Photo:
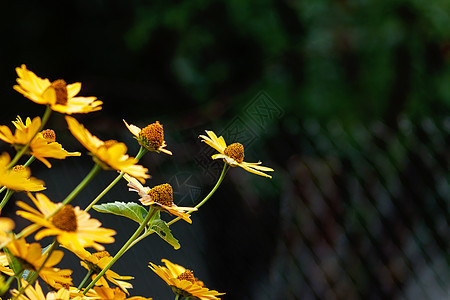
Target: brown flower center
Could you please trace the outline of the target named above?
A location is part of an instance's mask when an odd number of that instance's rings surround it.
[[[56,136],[54,130],[50,129],[46,129],[46,130],[41,131],[42,135],[47,142],[47,143],[51,143],[56,141]]]
[[[152,151],[157,150],[163,145],[164,141],[164,134],[163,127],[157,120],[156,122],[149,125],[142,129],[139,134],[139,138],[140,143],[144,143],[141,145]]]
[[[100,260],[101,259],[105,257],[109,257],[111,255],[106,251],[99,251],[101,252],[97,252],[92,255],[94,256]]]
[[[244,148],[242,144],[238,143],[234,143],[225,148],[224,153],[229,157],[233,159],[239,163],[242,163],[244,158]]]
[[[65,231],[73,232],[77,230],[77,220],[74,208],[70,205],[65,205],[54,217],[53,215],[51,222],[58,228]]]
[[[153,187],[148,193],[148,194],[153,200],[154,201],[162,205],[170,207],[173,205],[173,192],[172,188],[170,184],[163,184]]]
[[[192,282],[190,283],[195,283],[196,280],[194,276],[192,271],[187,269],[184,272],[177,276],[177,279],[182,280],[186,280]]]
[[[26,168],[24,165],[15,165],[11,170],[14,172],[19,172],[27,169]]]
[[[56,95],[56,104],[66,105],[68,100],[67,84],[66,83],[63,79],[58,79],[58,80],[53,81],[51,85],[55,91]]]
[[[119,142],[115,141],[117,140],[107,140],[107,142],[106,140],[102,146],[108,149]]]

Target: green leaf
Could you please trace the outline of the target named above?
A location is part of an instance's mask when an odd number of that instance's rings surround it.
[[[172,235],[171,231],[166,223],[162,220],[158,218],[152,221],[150,226],[150,230],[155,232],[164,240],[174,247],[175,251],[181,247],[177,239]]]
[[[130,202],[126,203],[117,201],[113,203],[107,203],[98,205],[94,205],[93,208],[97,211],[105,213],[111,213],[117,215],[126,217],[141,224],[144,220],[148,213],[146,209],[142,206],[134,202]]]
[[[9,265],[10,268],[12,269],[16,276],[20,275],[23,270],[23,268],[21,262],[10,252],[8,248],[4,248],[3,250],[7,257]]]

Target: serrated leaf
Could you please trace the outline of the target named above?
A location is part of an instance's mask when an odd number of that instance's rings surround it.
[[[149,229],[155,232],[164,240],[174,247],[175,251],[181,247],[177,239],[172,235],[171,231],[166,223],[162,220],[158,218],[152,221]]]
[[[141,224],[144,220],[148,213],[146,209],[142,206],[134,202],[130,202],[126,203],[117,201],[112,203],[106,203],[98,205],[94,205],[93,208],[97,211],[105,213],[111,213],[117,215],[126,217]]]

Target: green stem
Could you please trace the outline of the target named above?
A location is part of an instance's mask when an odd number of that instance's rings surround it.
[[[86,185],[90,182],[101,169],[101,167],[97,164],[95,164],[88,175],[84,178],[82,182],[80,182],[76,188],[62,201],[62,204],[65,205],[71,202],[76,195],[83,190]]]
[[[14,193],[14,191],[8,189],[4,197],[0,203],[0,213],[4,207],[7,203],[8,201]]]
[[[81,290],[83,287],[87,282],[92,275],[93,274],[93,270],[89,270],[84,278],[80,284],[79,283],[78,290]]]
[[[43,128],[47,122],[50,116],[52,111],[50,106],[48,105],[47,105],[43,116],[41,122],[39,129],[35,132],[33,136],[27,144],[23,146],[8,165],[8,169],[14,166],[25,152],[27,151],[32,141],[35,137]]]
[[[175,300],[177,300],[182,299],[180,294],[176,294]]]
[[[114,263],[129,249],[129,247],[133,242],[141,233],[144,229],[147,224],[156,211],[156,210],[151,209],[144,220],[135,232],[129,239],[122,247],[119,251],[108,264],[94,279],[86,288],[83,292],[83,295],[85,295],[89,289],[93,287],[98,280],[105,274],[107,270],[109,270]]]
[[[0,293],[0,296],[3,296],[4,293],[6,293],[7,290],[5,289],[9,288],[9,287],[14,279],[17,277],[13,276],[10,276],[6,282],[3,288],[5,288],[4,292],[1,295]]]
[[[24,165],[26,167],[27,167],[36,159],[34,155],[30,156],[30,157]]]
[[[27,277],[27,281],[28,281],[25,287],[23,287],[20,289],[18,294],[13,298],[11,299],[13,300],[17,299],[20,295],[22,295],[28,286],[32,285],[37,279],[39,275],[39,273],[44,267],[48,260],[49,260],[52,253],[58,246],[59,245],[56,238],[55,238],[51,246],[46,252],[47,254],[46,253],[47,256],[41,266],[34,272],[32,276],[29,276],[30,278],[29,282]]]
[[[142,156],[148,152],[148,150],[146,148],[141,146],[140,149],[135,157],[138,161],[142,158]]]
[[[220,177],[219,178],[216,184],[210,192],[200,203],[195,206],[195,208],[199,208],[203,205],[208,201],[218,188],[222,182],[229,168],[229,164],[225,164]],[[155,231],[148,231],[143,234],[130,244],[129,248],[133,247],[133,246],[141,240],[150,235]],[[176,217],[178,218],[175,218],[171,221],[167,223],[168,227],[182,218]],[[187,212],[189,214],[193,212]]]
[[[95,176],[101,169],[100,165],[95,164],[88,175],[84,178],[82,182],[80,182],[76,188],[62,201],[62,205],[46,217],[46,219],[48,219],[55,215],[57,213],[76,196]],[[15,238],[17,239],[23,236],[27,236],[41,227],[41,225],[36,224],[32,224],[34,225],[29,226],[24,230],[17,234]],[[0,247],[4,245],[0,245],[0,246]]]
[[[125,173],[122,171],[97,197],[93,200],[85,210],[86,212],[90,210],[98,201],[116,185],[124,175]],[[141,146],[141,147],[135,158],[138,160],[147,152],[148,152],[148,150]]]
[[[211,197],[216,191],[222,182],[229,168],[229,165],[225,163],[221,174],[216,184],[207,196],[199,203],[194,207],[197,208],[197,209],[204,205]],[[178,217],[169,222],[166,224],[169,226],[181,219],[182,218]],[[189,214],[193,212],[187,212]]]
[[[85,210],[86,212],[90,210],[105,194],[117,184],[124,175],[125,173],[122,171],[98,196],[93,200]]]

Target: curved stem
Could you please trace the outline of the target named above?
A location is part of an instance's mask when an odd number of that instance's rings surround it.
[[[90,210],[97,202],[117,184],[124,175],[125,174],[122,170],[119,175],[99,194],[88,206],[85,210],[86,212]],[[135,158],[138,160],[147,152],[148,152],[148,150],[141,146],[141,147],[138,153]]]
[[[32,141],[35,137],[43,128],[47,122],[50,116],[52,111],[50,106],[48,105],[47,105],[43,116],[41,122],[39,129],[35,132],[33,136],[28,143],[21,148],[19,152],[17,152],[15,156],[9,164],[8,167],[9,168],[13,167],[18,161],[21,157],[28,149]]]
[[[225,177],[226,174],[229,168],[229,165],[225,163],[221,174],[216,184],[207,196],[199,203],[194,207],[197,208],[197,209],[204,205],[211,197],[213,195],[220,185]],[[178,217],[169,222],[166,224],[169,226],[181,219],[182,218]],[[189,214],[193,212],[187,212]]]
[[[153,210],[150,210],[146,217],[135,232],[129,239],[122,247],[119,251],[107,265],[94,279],[86,288],[83,292],[83,295],[85,295],[89,289],[93,287],[98,280],[105,274],[107,270],[109,270],[114,263],[129,249],[129,247],[133,242],[141,233],[144,229],[147,224],[156,211],[156,210],[151,209]]]
[[[175,300],[177,300],[181,299],[181,298],[180,294],[176,294]]]
[[[208,201],[218,188],[222,182],[229,168],[229,164],[225,164],[220,177],[219,177],[218,181],[211,191],[210,192],[200,203],[195,206],[195,208],[199,208],[203,205]],[[146,237],[152,234],[155,231],[148,231],[143,234],[137,238],[132,242],[127,250]],[[175,218],[171,221],[167,223],[168,227],[182,218],[176,217],[178,218]],[[189,214],[193,212],[187,212]]]
[[[4,197],[0,203],[0,214],[2,210],[7,203],[8,201],[14,193],[14,192],[15,191],[8,189],[5,195],[4,196]]]

